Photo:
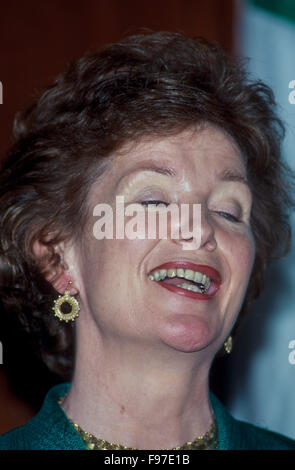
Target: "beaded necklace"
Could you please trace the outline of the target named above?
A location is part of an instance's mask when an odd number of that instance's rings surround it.
[[[198,437],[191,441],[185,443],[181,446],[166,450],[216,450],[218,445],[218,441],[217,426],[215,415],[213,415],[213,420],[208,431],[203,435]],[[138,449],[124,446],[124,445],[112,443],[100,438],[98,438],[92,434],[83,430],[82,428],[71,420],[70,421],[75,429],[79,434],[86,446],[88,450],[140,450]],[[59,405],[61,405],[63,398],[59,398]]]

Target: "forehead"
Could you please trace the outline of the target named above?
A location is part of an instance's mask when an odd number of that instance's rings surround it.
[[[237,145],[231,136],[219,128],[212,125],[206,125],[205,127],[197,129],[189,129],[172,136],[162,137],[145,137],[136,142],[130,142],[124,145],[121,150],[117,153],[113,161],[113,171],[120,180],[130,175],[145,171],[152,171],[156,173],[177,177],[193,178],[194,176],[210,169],[212,176],[227,171],[232,171],[246,180],[246,170],[241,153]]]

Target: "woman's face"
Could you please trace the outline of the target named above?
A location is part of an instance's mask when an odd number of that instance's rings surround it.
[[[238,148],[230,136],[218,128],[209,125],[198,130],[188,130],[170,137],[143,139],[125,148],[114,157],[114,161],[102,180],[94,185],[89,195],[90,215],[97,204],[104,203],[111,206],[115,215],[116,195],[124,196],[125,206],[131,203],[140,203],[146,210],[151,201],[162,201],[166,204],[201,204],[200,245],[188,250],[183,247],[189,240],[166,238],[149,239],[147,233],[145,239],[96,239],[93,233],[93,227],[98,218],[93,216],[81,247],[74,249],[72,273],[80,293],[81,314],[78,321],[83,323],[90,314],[106,340],[115,341],[138,341],[180,351],[188,352],[204,350],[216,352],[230,331],[243,301],[253,263],[255,249],[250,225],[251,193],[247,184],[246,170]],[[166,278],[159,281],[157,272]]]

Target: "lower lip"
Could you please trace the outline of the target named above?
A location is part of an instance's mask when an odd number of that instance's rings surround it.
[[[216,293],[218,289],[217,287],[216,291],[212,294],[210,295],[206,294],[203,294],[195,292],[180,288],[175,285],[169,284],[165,284],[164,282],[158,281],[156,284],[174,293],[196,300],[208,301],[212,299]]]

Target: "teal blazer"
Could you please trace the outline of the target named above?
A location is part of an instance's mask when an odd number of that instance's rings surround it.
[[[58,403],[58,399],[66,394],[70,385],[69,383],[55,386],[48,393],[41,409],[36,416],[23,426],[17,428],[1,436],[0,437],[0,450],[87,450],[83,441],[75,429]],[[218,450],[295,450],[295,441],[276,433],[234,419],[217,398],[217,397],[210,393],[211,403],[215,413],[216,417],[218,432]]]

